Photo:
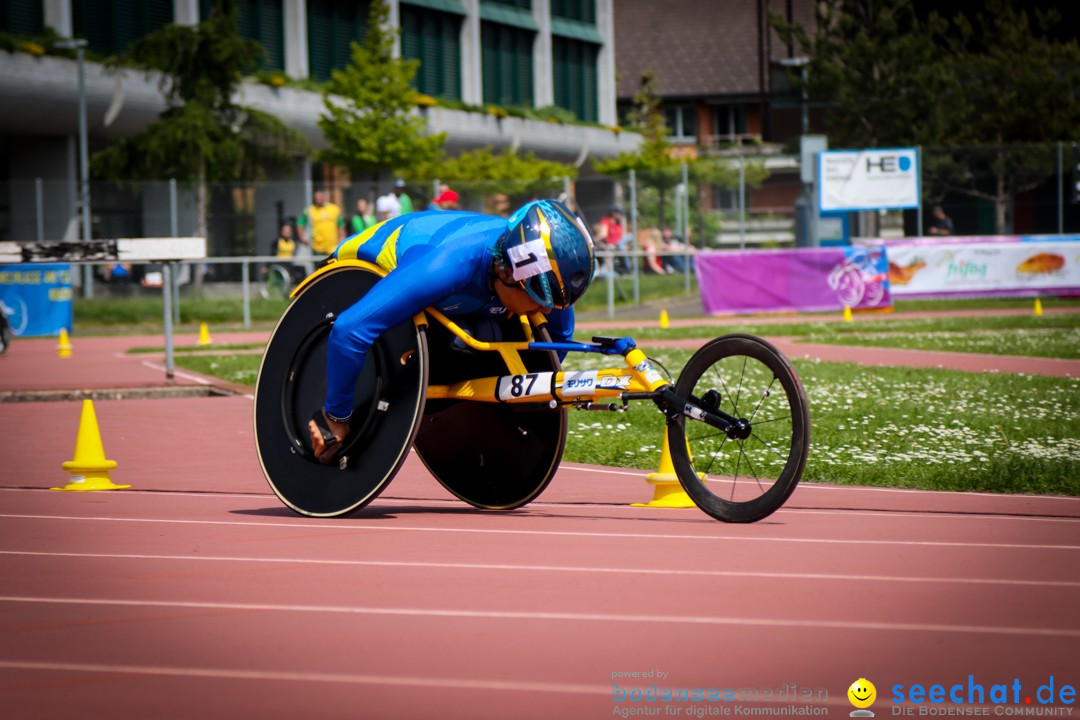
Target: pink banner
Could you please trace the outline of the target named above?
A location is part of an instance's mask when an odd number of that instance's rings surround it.
[[[883,248],[845,247],[830,247],[770,251],[708,252],[695,255],[696,271],[705,312],[712,314],[842,310],[845,306],[858,309],[891,306],[888,277],[888,266]]]

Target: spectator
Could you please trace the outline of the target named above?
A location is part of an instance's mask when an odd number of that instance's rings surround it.
[[[404,192],[405,184],[403,180],[399,178],[395,181],[392,191],[379,197],[376,202],[376,213],[380,222],[413,212],[413,205],[410,197]]]
[[[313,193],[313,204],[308,207],[298,221],[299,239],[301,243],[310,245],[315,252],[328,256],[344,238],[344,220],[341,209],[337,204],[327,201],[327,193],[323,188]]]
[[[440,194],[433,199],[429,209],[434,210],[460,210],[459,201],[460,197],[458,193],[452,190],[445,184],[440,184]]]
[[[671,255],[665,255],[662,259],[663,264],[668,271],[674,273],[679,273],[684,272],[686,267],[684,254],[686,250],[686,246],[675,237],[671,228],[664,228],[661,233],[660,246],[661,252],[668,253],[679,253]]]
[[[294,239],[292,225],[286,221],[280,228],[277,239],[271,243],[270,254],[282,259],[294,259],[296,252],[296,243]]]
[[[509,218],[511,207],[509,197],[505,194],[501,193],[497,193],[488,197],[485,202],[485,213],[487,214]]]
[[[643,259],[644,272],[660,275],[669,274],[663,265],[662,258],[658,257],[657,252],[661,247],[660,237],[661,233],[655,228],[644,228],[638,232],[638,248],[646,253]]]
[[[371,211],[367,198],[361,197],[356,200],[356,212],[351,219],[351,228],[353,234],[358,234],[378,223]]]
[[[612,206],[609,211],[609,215],[602,218],[597,229],[596,238],[597,242],[605,244],[609,251],[621,250],[625,249],[625,228],[623,222],[622,209],[618,206]],[[625,272],[629,269],[627,259],[621,257],[616,260],[617,272]]]
[[[928,234],[942,236],[950,235],[954,234],[954,227],[951,220],[940,205],[934,205],[930,222],[928,228]]]

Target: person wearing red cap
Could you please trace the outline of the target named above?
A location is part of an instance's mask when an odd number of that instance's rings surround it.
[[[458,193],[452,190],[445,184],[441,184],[439,187],[440,192],[438,196],[433,199],[428,209],[431,210],[456,210],[460,209],[459,201],[460,197]]]

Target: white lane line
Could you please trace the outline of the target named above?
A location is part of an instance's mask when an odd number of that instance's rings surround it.
[[[125,560],[223,562],[343,566],[471,570],[582,573],[593,575],[602,574],[776,579],[955,584],[1040,587],[1080,588],[1080,582],[1066,581],[955,577],[903,576],[854,574],[711,570],[629,567],[532,565],[516,564],[357,560],[349,559],[314,559],[192,555],[170,555],[119,553],[88,553],[0,550],[0,555],[92,559],[116,559]]]
[[[127,674],[257,680],[375,685],[525,692],[611,695],[611,686],[596,685],[442,678],[431,678],[385,675],[293,672],[266,670],[241,670],[222,668],[176,667],[86,663],[43,662],[0,660],[0,667],[10,669]]]
[[[898,540],[761,537],[737,535],[697,535],[642,533],[616,533],[569,531],[521,530],[479,528],[455,528],[390,525],[368,525],[344,520],[334,523],[309,522],[299,518],[294,522],[259,522],[90,516],[86,517],[72,516],[16,514],[0,514],[0,518],[89,522],[154,523],[270,528],[275,527],[303,530],[318,529],[331,529],[352,533],[359,531],[386,532],[449,533],[505,535],[663,540],[769,542],[783,543],[930,547],[937,548],[946,547],[1080,551],[1080,545],[1056,545]]]
[[[0,603],[18,604],[200,609],[248,612],[290,612],[407,617],[580,622],[603,622],[663,625],[741,626],[870,631],[920,632],[1045,637],[1080,637],[1080,629],[1060,628],[966,625],[827,620],[739,617],[696,615],[673,615],[479,610],[439,608],[400,608],[356,606],[298,605],[258,603],[235,603],[200,601],[143,600],[108,598],[64,598],[21,596],[0,596]]]
[[[811,515],[837,515],[845,517],[858,516],[879,518],[962,519],[1067,523],[1080,523],[1080,517],[1065,517],[1034,515],[1007,515],[945,511],[926,511],[908,510],[902,511],[863,509],[838,509],[783,507],[776,514],[791,513]],[[235,493],[168,491],[133,491],[113,494],[112,498],[124,498],[131,499],[189,497],[207,499],[276,499],[272,492],[258,493]],[[627,504],[605,503],[561,503],[538,500],[518,512],[523,516],[529,513],[529,508],[541,507],[586,510],[596,509],[625,511],[640,517],[646,517],[655,513],[658,508],[639,508]],[[461,500],[446,498],[405,498],[389,494],[381,496],[369,507],[375,509],[393,507],[414,507],[434,504],[457,507],[468,510]],[[0,491],[42,493],[46,488],[0,487]],[[691,512],[686,515],[701,521],[701,516]],[[689,512],[695,508],[684,508]],[[573,515],[564,519],[575,519]]]
[[[212,382],[202,377],[189,374],[179,370],[174,370],[174,376],[195,382],[202,385],[211,385]],[[142,365],[146,367],[164,372],[166,369],[164,365],[161,365],[147,361],[142,361]]]

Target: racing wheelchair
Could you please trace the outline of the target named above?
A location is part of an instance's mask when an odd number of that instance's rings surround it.
[[[726,522],[753,522],[770,515],[788,499],[802,476],[809,450],[810,420],[806,397],[798,375],[785,357],[769,343],[749,335],[726,335],[696,350],[674,383],[628,338],[594,337],[590,343],[550,341],[542,313],[520,317],[498,341],[483,341],[431,307],[384,334],[371,349],[358,384],[350,430],[336,463],[321,466],[310,451],[307,425],[312,409],[324,399],[327,339],[335,318],[368,291],[386,273],[376,266],[359,260],[335,261],[311,274],[297,289],[268,342],[258,374],[254,412],[256,448],[265,477],[280,501],[299,514],[318,517],[341,516],[365,506],[387,487],[413,447],[431,474],[456,497],[479,509],[511,510],[535,500],[555,475],[566,443],[569,409],[616,410],[639,401],[651,401],[664,417],[671,460],[680,484],[702,511]],[[559,352],[621,356],[623,365],[583,371],[563,371]]]

